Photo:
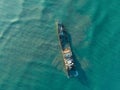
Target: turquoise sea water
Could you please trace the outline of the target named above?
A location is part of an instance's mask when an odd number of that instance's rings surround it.
[[[120,0],[0,0],[0,90],[120,90]],[[66,30],[70,33],[72,42],[72,48],[78,64],[81,64],[76,68],[81,68],[80,74],[80,78],[72,78],[68,79],[65,73],[63,61],[58,42],[55,23],[58,19],[64,23]]]

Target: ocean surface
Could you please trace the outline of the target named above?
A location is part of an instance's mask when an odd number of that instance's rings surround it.
[[[120,0],[0,0],[0,90],[120,90]],[[65,26],[65,28],[70,35],[71,39],[72,48],[74,55],[76,59],[77,65],[76,65],[79,71],[79,77],[73,78],[68,79],[65,71],[64,66],[62,55],[57,36],[55,22],[58,20],[62,21]]]

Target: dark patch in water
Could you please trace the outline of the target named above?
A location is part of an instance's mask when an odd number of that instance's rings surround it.
[[[77,78],[82,84],[88,87],[89,87],[89,84],[88,79],[85,72],[82,68],[81,65],[75,55],[73,51],[72,44],[72,40],[71,36],[67,31],[66,33],[68,36],[69,41],[70,45],[73,55],[74,60],[75,62],[76,68],[79,74],[79,76]],[[66,30],[66,29],[65,28],[65,30]]]

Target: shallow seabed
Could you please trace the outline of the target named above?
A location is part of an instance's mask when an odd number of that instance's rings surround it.
[[[120,1],[118,0],[0,0],[0,90],[74,90],[120,90],[120,64],[119,62],[120,54]],[[71,37],[72,50],[76,58],[76,61],[80,70],[80,78],[74,78],[68,79],[66,76],[62,57],[57,36],[55,22],[60,19],[64,24],[66,29],[69,33]]]

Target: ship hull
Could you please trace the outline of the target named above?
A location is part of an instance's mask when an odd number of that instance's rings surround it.
[[[78,71],[76,69],[74,60],[71,49],[68,35],[66,31],[65,32],[64,28],[63,24],[62,24],[58,22],[57,24],[57,28],[58,38],[61,50],[63,57],[65,67],[66,71],[68,77],[74,77],[78,76]]]

